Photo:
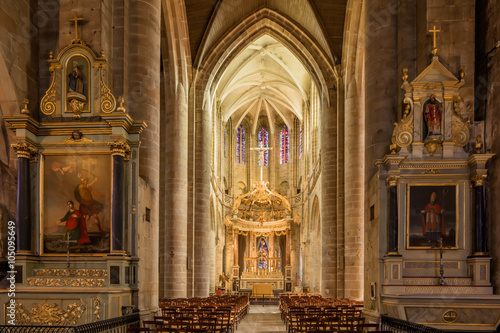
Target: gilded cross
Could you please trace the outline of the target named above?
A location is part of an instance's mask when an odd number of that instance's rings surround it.
[[[264,152],[267,151],[271,150],[273,148],[264,148],[263,146],[263,142],[261,141],[258,148],[250,148],[250,150],[255,150],[259,152],[260,168],[260,179],[262,182],[263,178],[263,174],[264,158]]]
[[[75,17],[69,20],[70,21],[74,21],[75,27],[75,40],[79,40],[78,27],[78,23],[79,21],[83,21],[85,19],[78,17],[76,11],[75,13]]]
[[[435,55],[437,54],[436,41],[436,33],[441,31],[439,30],[437,30],[435,26],[436,25],[434,25],[432,30],[429,30],[429,32],[433,33],[433,45],[432,54]]]

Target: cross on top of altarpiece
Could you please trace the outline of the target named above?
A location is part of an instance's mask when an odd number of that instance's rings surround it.
[[[263,147],[263,142],[261,141],[258,148],[250,148],[250,150],[254,150],[259,152],[260,170],[260,179],[262,182],[263,178],[263,174],[264,158],[264,152],[267,151],[272,150],[272,148],[267,147]]]

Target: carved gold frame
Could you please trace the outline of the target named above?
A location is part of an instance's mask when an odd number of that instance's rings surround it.
[[[447,249],[453,249],[457,250],[459,247],[459,234],[463,234],[463,230],[459,230],[460,221],[459,220],[460,216],[459,207],[459,184],[455,183],[408,183],[406,189],[406,205],[405,228],[406,233],[405,238],[405,248],[409,250],[416,249],[435,249],[436,245],[431,242],[428,246],[418,246],[410,244],[411,230],[411,226],[415,224],[422,223],[420,219],[412,224],[411,218],[413,209],[415,208],[412,204],[418,203],[419,207],[415,207],[422,210],[425,206],[421,204],[424,202],[428,203],[431,197],[427,193],[432,193],[432,187],[436,190],[452,189],[455,191],[453,198],[449,197],[446,201],[447,205],[452,201],[454,205],[454,221],[455,234],[454,245],[450,247],[445,244],[444,247]],[[427,190],[425,196],[417,199],[413,199],[410,194],[412,188],[426,188]],[[450,210],[444,207],[445,212]],[[445,224],[449,224],[446,221],[445,219]],[[437,202],[443,205],[443,203]]]
[[[45,256],[66,256],[68,253],[45,253],[44,248],[44,227],[46,223],[45,218],[45,210],[46,206],[44,201],[45,197],[45,168],[50,167],[51,166],[46,165],[46,157],[49,156],[89,156],[107,156],[109,161],[108,165],[110,178],[105,181],[109,182],[109,198],[107,202],[109,206],[109,214],[106,215],[106,219],[108,219],[110,224],[109,237],[109,252],[96,253],[90,252],[70,253],[70,256],[98,256],[100,257],[109,255],[112,251],[112,244],[111,240],[113,239],[112,226],[112,213],[113,175],[113,163],[112,156],[110,151],[58,151],[54,152],[44,152],[40,154],[40,158],[39,173],[40,177],[39,186],[39,226],[39,254]]]

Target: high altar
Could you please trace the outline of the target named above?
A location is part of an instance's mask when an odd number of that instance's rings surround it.
[[[289,201],[283,196],[269,189],[269,184],[262,179],[262,167],[261,169],[261,181],[254,183],[252,190],[237,197],[233,205],[232,214],[225,217],[226,228],[233,237],[226,238],[226,242],[233,242],[234,254],[233,268],[231,274],[233,281],[239,281],[239,289],[248,290],[253,290],[253,294],[268,295],[274,290],[284,290],[291,291],[291,284],[290,238],[292,226],[296,221],[291,216],[291,207]],[[258,150],[262,161],[265,148],[259,147]],[[285,280],[290,280],[286,285]]]

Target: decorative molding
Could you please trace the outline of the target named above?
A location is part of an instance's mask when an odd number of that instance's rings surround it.
[[[107,269],[69,269],[69,276],[76,277],[107,277],[108,273]],[[57,276],[64,277],[68,277],[68,269],[33,269],[33,276],[42,277],[52,277]]]
[[[45,287],[104,287],[107,279],[101,278],[74,278],[44,277],[38,278],[28,277],[28,286]]]
[[[102,299],[98,296],[95,296],[91,298],[92,314],[94,317],[93,323],[94,322],[96,322],[102,319],[103,315],[101,313],[101,308],[103,307],[104,303]]]
[[[86,310],[86,304],[82,303],[78,304],[74,303],[67,306],[66,310],[58,309],[58,305],[56,303],[50,304],[46,301],[41,304],[34,304],[30,310],[26,309],[22,303],[16,303],[16,325],[45,325],[54,326],[52,325],[71,326],[77,324],[82,315]]]

